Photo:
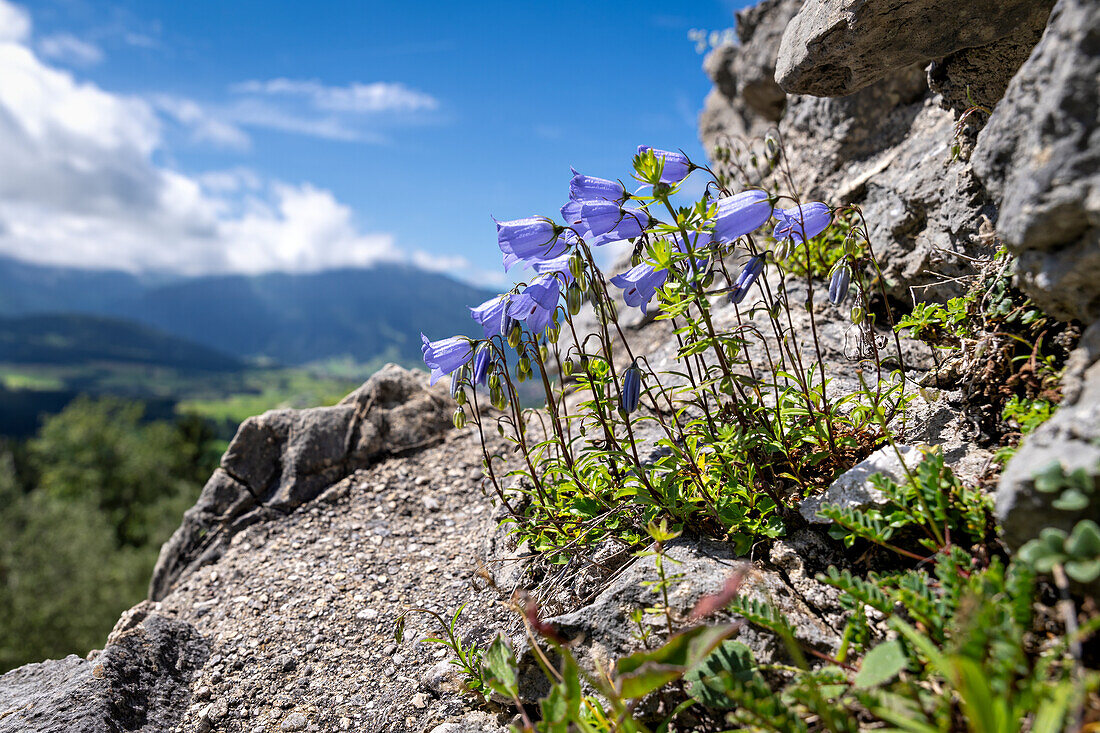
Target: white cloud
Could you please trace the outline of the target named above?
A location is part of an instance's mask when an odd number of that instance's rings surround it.
[[[344,86],[330,86],[315,80],[277,78],[269,80],[252,80],[233,85],[230,90],[238,99],[224,110],[226,117],[243,126],[265,128],[337,141],[383,143],[387,138],[377,130],[384,125],[414,121],[439,109],[440,103],[432,96],[397,83],[379,82],[366,84],[357,82]]]
[[[471,269],[472,265],[465,257],[459,256],[437,255],[421,251],[417,251],[412,254],[411,259],[412,264],[422,269],[437,272],[452,272]]]
[[[59,33],[41,38],[38,42],[38,49],[43,57],[61,62],[78,66],[90,66],[100,63],[103,59],[103,53],[99,47],[89,42],[80,39],[68,33]]]
[[[233,142],[236,133],[212,123],[206,113],[176,99],[173,105],[113,94],[42,62],[26,44],[30,21],[15,8],[0,0],[0,24],[8,38],[0,43],[0,217],[0,253],[42,263],[195,273],[223,272],[308,271],[340,266],[363,266],[382,261],[405,260],[389,234],[361,232],[351,209],[325,190],[308,183],[297,185],[267,180],[244,168],[190,177],[156,162],[165,157],[162,113],[204,135],[223,142]],[[11,19],[23,19],[24,30],[12,26]]]
[[[23,9],[4,0],[0,0],[0,42],[21,42],[29,37],[31,30],[31,20],[29,14]]]
[[[192,100],[168,95],[158,95],[151,100],[159,110],[190,130],[192,141],[210,143],[216,146],[244,150],[250,147],[251,142],[248,134],[234,124],[212,116],[202,107]]]
[[[304,97],[317,109],[340,112],[366,113],[431,111],[439,107],[438,101],[429,95],[411,89],[399,83],[378,82],[367,84],[356,82],[346,86],[327,86],[316,80],[296,80],[284,78],[263,81],[247,81],[233,86],[232,91],[242,94],[259,94],[273,96]]]

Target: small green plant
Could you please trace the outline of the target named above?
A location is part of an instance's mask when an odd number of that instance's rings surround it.
[[[440,637],[425,637],[421,642],[439,644],[451,649],[454,656],[448,661],[461,670],[467,689],[487,699],[492,687],[484,675],[483,654],[476,641],[466,645],[457,633],[458,619],[467,604],[463,604],[454,613],[449,621],[441,614],[426,608],[411,608],[402,613],[396,621],[395,639],[399,644],[403,641],[406,619],[409,613],[419,613],[429,616],[437,622],[440,628]]]
[[[900,331],[906,331],[909,337],[922,341],[934,349],[958,349],[964,339],[972,335],[971,317],[976,297],[972,294],[964,297],[949,299],[945,305],[932,302],[918,303],[911,312],[899,319],[896,329]]]
[[[1041,530],[1039,538],[1031,540],[1022,547],[1018,554],[1020,560],[1029,564],[1038,572],[1050,573],[1057,564],[1063,566],[1067,575],[1072,579],[1081,583],[1090,583],[1100,577],[1100,527],[1092,519],[1085,519],[1078,522],[1068,535],[1064,530],[1048,527]]]

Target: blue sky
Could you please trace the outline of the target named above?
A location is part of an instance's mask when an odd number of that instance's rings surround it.
[[[567,194],[570,164],[589,174],[626,178],[636,144],[682,149],[701,158],[695,120],[710,85],[688,31],[728,28],[741,2],[372,3],[368,2],[176,1],[0,0],[0,85],[0,138],[0,165],[15,174],[0,186],[0,252],[60,264],[187,272],[303,270],[400,258],[484,282],[500,271],[491,215],[503,219],[555,213]]]

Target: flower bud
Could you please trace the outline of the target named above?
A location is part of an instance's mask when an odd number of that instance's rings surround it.
[[[465,427],[466,423],[466,416],[464,411],[461,407],[456,410],[453,416],[453,424],[456,429],[461,429]]]
[[[498,373],[493,373],[488,380],[488,385],[490,390],[499,389],[500,387],[500,377]]]
[[[578,252],[573,254],[569,261],[569,269],[574,278],[579,280],[582,276],[584,271],[585,263],[583,256]]]
[[[728,296],[731,303],[738,304],[742,302],[755,282],[763,271],[765,263],[763,256],[758,255],[751,258],[739,274],[733,289]]]
[[[467,402],[467,398],[465,390],[460,388],[455,394],[454,397],[456,404],[460,406],[464,406]]]
[[[627,415],[637,409],[640,400],[641,372],[635,359],[631,364],[623,373],[620,410]]]
[[[571,375],[573,371],[574,367],[572,359],[566,358],[562,364],[562,369],[563,375],[567,377]]]
[[[852,307],[850,314],[850,319],[852,323],[859,324],[863,322],[865,315],[864,309],[857,305]]]
[[[778,160],[780,152],[780,147],[777,139],[772,133],[768,133],[765,137],[764,143],[765,151],[769,164],[774,166]]]
[[[527,373],[531,372],[530,361],[529,357],[525,355],[520,358],[518,365],[518,369],[521,374]]]
[[[506,436],[505,435],[505,431],[504,427],[502,423],[498,422],[497,424],[497,428],[498,434],[502,437]]]
[[[521,327],[516,323],[512,328],[508,335],[508,345],[514,349],[518,347],[521,340],[522,332]]]
[[[467,366],[463,365],[451,373],[450,393],[456,399],[461,390],[461,386],[466,374]]]
[[[539,353],[540,359],[544,364],[548,359],[548,349],[546,345],[541,345],[539,348]]]
[[[829,288],[829,300],[835,305],[839,305],[846,299],[849,290],[851,275],[851,268],[845,263],[841,263],[833,272]]]
[[[507,395],[503,388],[498,385],[497,387],[490,390],[490,401],[493,406],[498,409],[503,410],[508,405]]]
[[[572,284],[567,290],[566,297],[567,307],[571,315],[577,315],[579,312],[583,303],[584,294],[582,290],[577,284]]]

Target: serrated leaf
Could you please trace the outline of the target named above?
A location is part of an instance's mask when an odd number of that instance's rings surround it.
[[[890,680],[906,667],[907,661],[901,642],[893,640],[880,644],[867,653],[854,680],[856,688],[874,687]]]
[[[623,699],[633,699],[642,697],[677,679],[708,656],[719,644],[736,630],[737,624],[727,624],[719,626],[700,626],[673,636],[661,647],[652,651],[639,652],[620,659],[616,664],[616,683]]]
[[[688,694],[698,702],[711,709],[731,709],[737,705],[727,693],[734,689],[739,682],[745,682],[757,675],[755,662],[750,649],[741,642],[726,640],[698,665],[694,667],[683,676],[688,686]]]

